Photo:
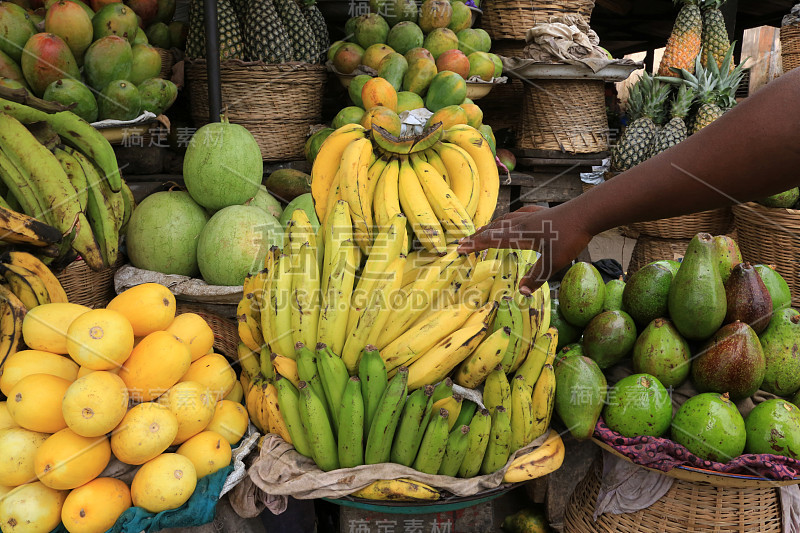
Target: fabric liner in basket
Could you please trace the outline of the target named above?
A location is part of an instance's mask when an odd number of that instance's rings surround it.
[[[484,0],[481,6],[483,13],[481,19],[481,25],[493,40],[505,39],[524,40],[528,29],[539,23],[548,23],[552,17],[568,14],[580,14],[588,24],[595,5],[595,0]]]
[[[602,482],[601,478],[603,469],[601,461],[595,461],[584,479],[579,483],[566,505],[564,519],[564,533],[719,533],[731,531],[769,533],[783,533],[779,490],[770,486],[754,488],[729,488],[717,487],[706,483],[675,480],[666,494],[648,508],[634,513],[614,514],[601,514],[595,522],[593,516]]]

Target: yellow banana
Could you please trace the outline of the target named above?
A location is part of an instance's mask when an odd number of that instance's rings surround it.
[[[545,364],[533,390],[532,398],[533,404],[533,423],[529,442],[533,440],[546,432],[550,424],[554,406],[556,382],[553,367],[549,364]]]
[[[283,356],[272,354],[272,363],[277,373],[288,379],[296,387],[298,387],[301,380],[299,379],[297,364],[295,360]]]
[[[534,409],[532,397],[532,387],[526,383],[522,376],[517,376],[512,380],[511,387],[511,410],[510,414],[511,434],[510,451],[512,453],[519,449],[523,448],[533,440],[534,428]]]
[[[557,470],[562,465],[565,454],[565,447],[562,438],[551,429],[545,443],[526,454],[515,458],[509,466],[502,481],[510,483],[518,483],[538,478]]]
[[[245,405],[251,420],[256,427],[263,433],[267,433],[269,429],[268,413],[265,418],[262,408],[262,386],[263,382],[260,378],[250,382],[245,397]]]
[[[421,160],[415,153],[409,158],[418,177],[423,190],[435,214],[444,229],[448,232],[448,236],[457,239],[473,234],[475,230],[473,223],[465,208],[446,183],[443,176],[430,164]]]
[[[273,246],[265,257],[264,268],[259,274],[259,281],[260,287],[256,287],[256,300],[259,307],[260,315],[260,321],[262,336],[264,340],[264,345],[272,345],[275,334],[271,328],[270,311],[271,292],[273,287],[274,273],[277,267],[277,260],[281,252],[279,247]]]
[[[322,294],[323,300],[320,310],[317,337],[317,342],[323,343],[330,347],[335,354],[341,355],[347,334],[347,324],[351,302],[356,267],[355,263],[355,246],[350,239],[341,243],[338,249],[338,258],[331,271],[326,291]]]
[[[343,242],[352,239],[352,227],[349,208],[349,204],[345,201],[339,200],[334,203],[331,215],[324,226],[324,254],[323,267],[321,281],[321,290],[325,293],[327,289],[327,284],[333,267],[337,260],[339,248]]]
[[[528,355],[523,363],[517,370],[515,376],[522,375],[528,385],[533,386],[537,381],[544,365],[548,357],[548,353],[551,340],[550,334],[546,334],[538,337],[530,347]]]
[[[470,217],[474,217],[480,196],[480,177],[478,168],[471,155],[457,145],[448,143],[438,143],[433,147],[440,158],[450,177],[450,185],[457,198],[461,201]]]
[[[292,257],[282,253],[278,258],[271,279],[271,289],[269,295],[269,329],[271,333],[270,346],[272,352],[287,357],[294,358],[294,344],[292,332],[291,306],[292,284]]]
[[[341,356],[351,374],[357,373],[359,360],[364,347],[369,344],[372,337],[377,337],[382,330],[389,316],[393,312],[392,303],[400,287],[405,256],[400,256],[393,261],[382,274],[383,278],[375,283],[365,309],[360,315],[356,324],[348,334]]]
[[[464,397],[457,393],[454,393],[443,398],[434,403],[432,406],[430,418],[433,419],[435,415],[439,414],[441,409],[445,409],[448,414],[447,418],[448,428],[448,432],[453,429],[453,427],[460,413]]]
[[[270,432],[281,436],[287,443],[292,444],[292,440],[285,421],[282,416],[278,401],[278,392],[276,387],[272,383],[268,383],[265,388],[264,393],[264,397],[266,401],[266,408],[269,415],[269,426]]]
[[[390,480],[378,480],[363,488],[351,494],[351,496],[361,498],[373,500],[392,501],[407,501],[426,500],[431,501],[441,499],[441,493],[436,489],[430,486],[420,482],[408,479],[402,479]]]
[[[240,341],[237,347],[237,355],[239,363],[242,368],[251,379],[260,375],[260,370],[259,353],[250,349],[247,345]]]
[[[367,134],[366,130],[358,124],[348,124],[334,131],[322,144],[312,167],[311,178],[311,190],[319,220],[325,221],[328,208],[328,193],[334,186],[333,182],[340,165],[343,154],[347,146],[356,140],[365,138]]]
[[[558,341],[558,330],[554,327],[550,327],[547,332],[550,342],[547,351],[547,357],[544,364],[554,364]]]
[[[370,180],[370,164],[373,154],[371,142],[366,139],[358,139],[346,148],[342,158],[342,170],[340,186],[343,198],[350,206],[354,237],[362,250],[366,252],[370,249],[372,236],[372,198],[373,186]],[[371,196],[366,196],[368,191]]]
[[[546,281],[539,290],[542,294],[542,302],[540,310],[540,316],[539,333],[542,334],[550,329],[551,319],[551,298],[549,286]]]
[[[424,153],[425,157],[425,161],[431,165],[435,169],[437,173],[441,175],[448,187],[452,187],[451,184],[451,179],[444,163],[441,158],[435,150],[429,149]]]
[[[483,382],[491,371],[503,360],[503,356],[509,345],[511,339],[510,334],[510,329],[506,327],[497,330],[486,338],[460,365],[453,379],[455,383],[467,388],[475,388]]]
[[[252,292],[245,294],[237,307],[237,317],[239,338],[247,347],[254,351],[259,352],[264,342],[264,339],[261,330],[260,320],[255,315],[255,298]]]
[[[2,263],[0,266],[0,271],[13,290],[20,298],[29,310],[33,307],[51,302],[49,293],[45,284],[39,276],[26,268],[8,263]]]
[[[517,260],[515,254],[506,254],[501,261],[501,266],[499,275],[495,277],[495,282],[491,290],[490,297],[494,300],[500,302],[503,297],[511,296],[517,292],[516,282],[517,268]]]
[[[435,383],[442,380],[448,374],[479,344],[486,335],[487,327],[482,324],[468,326],[465,324],[462,328],[442,339],[416,361],[408,367],[409,372],[408,389],[413,390],[428,384]]]
[[[23,343],[22,325],[26,310],[25,306],[6,285],[0,285],[0,303],[2,306],[2,311],[0,311],[0,375],[2,375],[3,366],[6,359],[15,353],[22,347]]]
[[[57,243],[61,240],[61,232],[56,228],[25,214],[14,211],[4,206],[0,208],[0,240],[10,243],[14,243],[29,244],[35,246],[45,246]]]
[[[401,159],[399,174],[399,197],[403,212],[407,215],[417,237],[424,247],[430,251],[441,253],[446,253],[446,241],[443,228],[437,219],[414,170],[407,157]]]
[[[314,346],[317,340],[318,324],[320,308],[320,286],[318,266],[315,250],[309,243],[304,243],[300,249],[292,277],[291,319],[292,337],[294,344],[301,342],[308,346]]]
[[[316,238],[314,229],[306,213],[301,209],[296,209],[292,212],[291,217],[287,223],[285,240],[284,253],[293,257],[293,266],[296,266],[297,260],[299,256],[300,249],[305,243],[309,243],[312,248],[316,250]]]
[[[487,224],[492,220],[497,204],[499,192],[499,175],[494,155],[488,143],[477,129],[465,125],[458,125],[445,132],[444,137],[446,141],[457,145],[466,151],[473,159],[477,167],[480,179],[480,194],[475,214],[473,220],[475,227],[479,228]]]

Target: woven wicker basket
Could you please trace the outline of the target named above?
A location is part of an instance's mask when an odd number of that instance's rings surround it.
[[[644,235],[666,239],[690,239],[700,232],[705,232],[714,235],[723,234],[729,231],[733,225],[733,216],[729,207],[712,210],[676,217],[646,222],[629,224],[631,229]]]
[[[483,113],[483,123],[490,125],[495,132],[504,129],[510,129],[516,134],[521,126],[521,117],[520,112],[524,95],[524,85],[521,80],[512,78],[507,83],[498,85],[486,96],[480,102],[480,106]]]
[[[605,83],[601,80],[529,80],[523,85],[524,91],[521,128],[517,136],[517,144],[521,149],[555,150],[572,153],[594,153],[606,151],[608,147],[608,124],[605,102]]]
[[[160,48],[156,48],[156,50],[159,54],[161,58],[161,69],[160,73],[158,77],[168,80],[170,80],[172,75],[172,67],[174,64],[174,57],[171,50]]]
[[[800,210],[775,208],[768,208],[755,203],[748,203],[733,207],[736,229],[739,237],[738,242],[744,261],[773,265],[786,281],[791,289],[793,306],[800,306],[800,263],[797,258],[800,253]]]
[[[528,43],[524,40],[499,40],[494,42],[493,40],[491,49],[492,53],[507,57],[525,57],[525,49]]]
[[[124,263],[124,258],[120,254],[115,264],[111,267],[98,271],[91,270],[83,260],[77,260],[71,263],[64,269],[55,275],[66,292],[69,302],[95,308],[105,307],[116,295],[114,287],[114,276],[116,272]]]
[[[220,72],[223,113],[230,122],[245,126],[256,138],[265,161],[283,161],[304,159],[304,144],[311,125],[321,122],[322,97],[327,76],[325,66],[297,63],[269,65],[258,62],[245,62],[237,60],[230,60],[222,63]],[[189,86],[193,119],[198,126],[208,122],[207,70],[204,60],[186,60],[186,76]]]
[[[580,14],[588,24],[595,4],[595,0],[485,0],[481,6],[482,11],[481,26],[488,32],[492,39],[508,39],[525,40],[527,30],[537,24],[550,22],[551,17],[572,14]]]
[[[220,353],[233,360],[238,360],[237,349],[239,341],[237,323],[232,320],[210,312],[201,306],[179,303],[176,310],[176,315],[187,313],[194,313],[202,317],[209,325],[214,333],[214,346],[215,352]]]
[[[778,489],[773,487],[751,488],[734,488],[716,487],[706,483],[675,480],[668,492],[648,508],[637,512],[617,515],[603,514],[593,521],[593,515],[601,483],[602,461],[596,461],[584,479],[578,484],[565,509],[564,533],[716,533],[741,532],[778,533],[782,531],[781,507]]]
[[[800,25],[782,26],[780,32],[782,67],[784,74],[795,68],[800,67]]]

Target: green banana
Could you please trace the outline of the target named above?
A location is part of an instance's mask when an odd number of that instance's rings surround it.
[[[60,148],[55,148],[54,153],[71,183],[75,191],[81,210],[86,211],[88,199],[88,184],[87,177],[80,164],[71,154]]]
[[[336,355],[323,343],[318,343],[316,352],[317,368],[325,394],[333,423],[335,429],[338,431],[338,409],[341,404],[342,398],[350,376],[344,363],[341,358]]]
[[[340,467],[347,468],[364,465],[364,453],[363,440],[365,407],[362,399],[360,378],[354,375],[348,380],[339,410],[338,453]]]
[[[400,367],[394,377],[390,380],[382,397],[378,408],[376,412],[368,434],[365,452],[365,464],[374,464],[388,462],[390,458],[392,443],[407,394],[408,368]]]
[[[546,333],[543,335],[539,336],[531,347],[528,356],[521,366],[516,371],[515,376],[522,375],[528,385],[533,386],[537,381],[547,358],[550,345],[550,334]]]
[[[502,405],[506,410],[511,408],[510,399],[511,391],[509,382],[505,373],[503,370],[502,365],[498,365],[487,377],[484,384],[483,397],[483,401],[486,408],[493,414],[496,407]]]
[[[409,395],[405,403],[392,446],[390,456],[391,462],[410,467],[413,463],[418,451],[427,426],[432,405],[432,399],[433,387],[429,385],[424,388],[417,389]]]
[[[459,468],[465,457],[468,450],[470,427],[467,425],[459,425],[450,434],[448,438],[443,459],[437,474],[454,477],[457,475]]]
[[[113,209],[112,200],[109,196],[111,191],[102,186],[102,179],[91,161],[80,153],[70,148],[65,151],[74,158],[86,177],[88,198],[86,214],[106,264],[113,265],[117,258],[119,241],[119,231],[116,214]]]
[[[112,190],[118,192],[121,188],[121,177],[117,163],[116,156],[110,144],[100,132],[75,114],[68,111],[53,113],[46,113],[28,106],[0,98],[0,111],[25,124],[45,121],[57,132],[62,141],[85,154],[98,165],[102,171]]]
[[[361,381],[362,393],[365,411],[364,422],[365,431],[368,431],[373,419],[381,398],[388,382],[386,367],[384,362],[380,355],[379,351],[372,345],[367,345],[364,349],[359,364],[358,373]]]
[[[506,327],[510,328],[511,333],[510,340],[502,361],[503,368],[505,372],[509,372],[514,365],[518,354],[523,335],[523,317],[519,307],[514,302],[513,296],[504,296],[499,305],[493,325],[494,331]]]
[[[433,419],[429,422],[424,434],[419,450],[413,464],[413,468],[418,471],[429,474],[435,474],[438,472],[444,457],[449,434],[448,427],[448,410],[443,408],[439,410],[438,416],[434,415]]]
[[[463,425],[469,425],[477,409],[477,404],[469,399],[464,398],[461,405],[461,409],[457,418],[454,425],[457,428]]]
[[[504,466],[508,460],[510,452],[511,430],[509,412],[502,406],[497,406],[492,416],[492,422],[488,445],[481,466],[481,473],[485,475],[490,474],[498,470]]]
[[[487,409],[480,409],[474,416],[470,424],[470,431],[468,437],[467,451],[463,460],[458,470],[458,477],[467,478],[473,477],[479,473],[488,444],[492,422],[491,415]]]
[[[307,457],[313,457],[307,435],[307,429],[304,425],[301,418],[299,405],[300,399],[300,394],[291,382],[282,376],[277,375],[274,382],[278,392],[278,403],[282,417],[285,422],[294,446],[298,453]]]
[[[295,353],[298,370],[298,377],[309,385],[321,401],[331,423],[333,422],[329,407],[327,401],[327,397],[324,390],[318,370],[315,354],[302,343],[295,344],[296,349]]]
[[[37,188],[46,208],[52,212],[55,227],[65,234],[75,231],[72,247],[77,251],[92,269],[99,270],[104,267],[104,261],[98,245],[76,198],[73,187],[55,156],[46,148],[18,121],[9,115],[0,113],[0,147],[19,170],[30,179],[31,184]]]
[[[272,355],[267,346],[261,348],[259,359],[260,367],[260,372],[262,377],[268,380],[273,380],[276,376],[275,369],[272,360]]]
[[[8,157],[4,151],[0,150],[0,178],[10,191],[8,197],[16,200],[24,213],[50,225],[54,225],[53,213],[45,207],[45,203],[40,194],[38,188],[34,186],[27,175],[22,172]]]
[[[523,376],[516,376],[512,381],[510,423],[511,430],[510,451],[513,452],[524,447],[530,442],[529,438],[533,431],[533,406],[532,402],[533,388],[526,383]]]
[[[453,382],[451,378],[447,377],[441,381],[435,386],[432,398],[432,401],[435,403],[445,398],[453,395]]]
[[[301,422],[306,429],[306,434],[312,457],[319,468],[323,471],[331,471],[339,468],[338,449],[334,433],[321,402],[314,392],[306,383],[301,381],[299,386]]]

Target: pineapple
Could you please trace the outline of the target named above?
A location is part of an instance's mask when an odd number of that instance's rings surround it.
[[[243,26],[245,38],[245,55],[249,61],[262,61],[269,64],[281,63],[293,60],[291,41],[288,33],[282,24],[272,0],[249,0]]]
[[[659,133],[653,149],[653,155],[660,153],[676,145],[685,140],[688,136],[688,130],[685,120],[689,113],[695,98],[695,91],[683,83],[679,88],[671,107],[671,112],[672,118],[662,129]]]
[[[316,4],[314,0],[306,1],[303,7],[303,13],[309,25],[313,30],[317,45],[319,57],[324,61],[326,53],[330,44],[330,40],[327,25],[323,15]]]
[[[247,0],[231,0],[237,19],[244,32],[244,28],[245,24],[249,1]]]
[[[731,44],[729,38],[723,15],[720,10],[721,5],[727,0],[702,0],[702,14],[703,20],[702,43],[703,54],[701,56],[702,66],[707,67],[707,55],[709,51],[716,61],[717,66],[721,65],[724,59],[725,55]]]
[[[292,60],[310,63],[316,62],[319,57],[319,50],[313,30],[305,18],[300,8],[294,0],[274,0],[274,5],[280,19],[290,38],[292,51]]]
[[[219,42],[219,50],[220,60],[237,59],[243,59],[243,47],[241,29],[232,4],[230,0],[217,0],[217,11]],[[186,47],[186,56],[192,58],[205,58],[205,33],[203,4],[202,0],[192,0],[190,5],[189,28]]]
[[[628,104],[630,118],[637,117],[628,126],[623,133],[612,154],[611,167],[613,171],[623,172],[643,162],[652,155],[653,146],[659,131],[659,122],[663,121],[664,115],[664,105],[670,93],[670,86],[662,83],[645,72],[639,83],[632,89]]]
[[[665,52],[659,67],[658,76],[672,76],[671,68],[682,68],[692,71],[696,60],[701,50],[702,25],[702,16],[697,0],[675,0],[677,4],[682,4],[667,44]]]

